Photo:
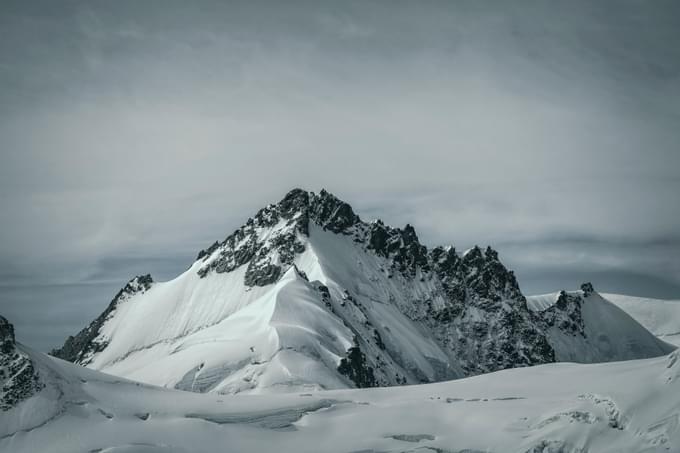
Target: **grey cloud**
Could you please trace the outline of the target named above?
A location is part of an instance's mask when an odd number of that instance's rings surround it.
[[[150,272],[168,278],[186,267],[199,249],[225,236],[261,206],[279,199],[290,187],[326,188],[352,203],[363,217],[380,217],[392,225],[414,224],[426,244],[453,243],[462,250],[476,243],[495,245],[529,287],[570,286],[579,268],[622,277],[606,279],[611,286],[653,293],[652,278],[663,279],[663,294],[670,297],[680,281],[676,235],[680,228],[680,153],[676,150],[680,139],[680,8],[675,1],[583,1],[567,2],[251,2],[14,2],[4,1],[0,7],[0,205],[3,218],[0,241],[0,311],[18,315],[29,341],[40,330],[27,313],[77,317],[62,326],[61,337],[93,317],[133,273]]]

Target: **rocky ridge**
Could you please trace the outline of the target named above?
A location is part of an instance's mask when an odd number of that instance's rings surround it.
[[[5,318],[0,315],[0,411],[6,411],[14,407],[20,402],[29,398],[42,389],[43,385],[29,357],[17,349],[15,339],[13,325]]]

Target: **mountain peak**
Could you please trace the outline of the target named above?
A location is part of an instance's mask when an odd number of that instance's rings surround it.
[[[284,218],[292,218],[299,214],[304,214],[321,225],[319,226],[327,226],[331,231],[338,232],[360,221],[359,217],[355,214],[351,206],[331,193],[322,188],[318,194],[299,188],[294,188],[288,192],[280,202],[274,206],[270,206],[278,211],[278,214]]]
[[[355,214],[351,206],[334,195],[322,189],[318,195],[311,193],[310,198],[310,218],[325,229],[337,233],[345,233],[348,229],[361,221],[358,215]]]
[[[325,231],[352,237],[353,241],[381,257],[391,259],[393,269],[413,277],[419,268],[425,272],[430,271],[433,261],[440,272],[445,266],[449,272],[461,272],[456,261],[465,269],[469,277],[479,274],[479,281],[474,285],[482,297],[489,297],[492,293],[505,292],[510,297],[516,297],[521,294],[513,274],[504,267],[498,257],[498,253],[490,247],[483,249],[476,245],[461,256],[457,255],[454,247],[436,248],[431,252],[420,242],[415,229],[410,223],[401,228],[392,228],[381,221],[363,222],[350,205],[325,189],[317,193],[294,187],[278,203],[268,205],[222,242],[216,242],[206,249],[199,252],[197,259],[204,263],[197,272],[203,278],[213,271],[217,273],[229,272],[247,264],[245,279],[248,286],[263,286],[276,282],[294,262],[297,256],[306,250],[311,223]],[[435,263],[445,259],[446,263]]]
[[[514,367],[550,362],[569,356],[557,354],[556,347],[587,341],[581,300],[564,296],[551,311],[539,314],[532,313],[512,271],[506,268],[493,248],[476,246],[460,256],[452,246],[429,249],[421,243],[412,224],[394,229],[381,221],[363,222],[350,205],[324,189],[317,193],[298,188],[289,191],[279,202],[265,206],[226,239],[203,250],[191,267],[171,282],[153,283],[149,275],[134,278],[122,289],[104,313],[53,354],[87,366],[152,383],[184,389],[232,393],[269,388],[334,388],[430,382]],[[551,343],[553,336],[562,335],[559,342]]]
[[[247,264],[245,279],[247,286],[264,286],[276,282],[294,262],[296,256],[305,251],[305,238],[309,236],[310,221],[314,223],[326,231],[346,235],[352,234],[352,227],[362,222],[350,205],[323,189],[317,194],[298,188],[290,190],[277,204],[271,204],[260,210],[241,227],[223,241],[214,243],[208,248],[199,252],[197,259],[206,263],[197,271],[201,277],[205,277],[212,271],[219,273],[230,272]]]
[[[308,191],[298,188],[294,188],[286,194],[282,200],[277,205],[278,208],[282,215],[291,217],[298,212],[303,212],[307,210],[309,205],[310,195]]]

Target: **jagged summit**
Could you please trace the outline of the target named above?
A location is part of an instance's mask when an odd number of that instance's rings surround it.
[[[229,272],[248,263],[248,268],[244,278],[247,286],[263,286],[273,283],[293,264],[295,255],[305,252],[304,238],[309,236],[310,223],[330,232],[351,236],[354,242],[365,245],[365,249],[392,261],[394,270],[414,276],[418,268],[426,272],[431,270],[431,258],[439,259],[443,251],[460,260],[460,266],[472,269],[480,269],[488,262],[493,262],[496,271],[501,271],[497,252],[489,247],[484,251],[476,246],[461,257],[457,256],[454,247],[437,247],[429,254],[427,247],[420,243],[414,227],[408,223],[403,229],[387,226],[379,219],[369,223],[362,221],[350,205],[323,189],[318,194],[297,188],[292,190],[277,204],[271,204],[257,212],[255,216],[248,219],[246,223],[223,241],[214,243],[209,247],[199,252],[197,259],[205,263],[198,271],[200,276],[204,277],[213,271],[219,273]],[[519,290],[516,280],[512,277],[509,285]],[[491,272],[486,272],[484,283],[490,283]],[[485,298],[491,291],[483,291]]]
[[[219,273],[229,272],[248,263],[248,267],[244,277],[247,286],[264,286],[275,282],[293,263],[296,254],[304,252],[304,245],[301,236],[305,237],[309,235],[309,223],[313,222],[322,228],[337,233],[350,234],[349,229],[361,222],[350,206],[324,190],[317,194],[299,189],[292,189],[279,203],[270,205],[260,210],[242,226],[220,243],[216,242],[208,248],[199,252],[198,259],[206,263],[198,270],[199,276],[204,277],[213,271]]]
[[[561,304],[548,313],[531,311],[513,272],[503,265],[495,249],[475,247],[460,255],[453,246],[430,248],[421,243],[414,227],[408,224],[401,228],[390,227],[381,221],[364,222],[347,203],[324,190],[316,193],[294,188],[277,203],[263,208],[225,239],[199,252],[197,259],[183,274],[168,282],[153,282],[149,276],[133,278],[97,319],[53,354],[99,370],[150,383],[192,391],[230,393],[395,385],[438,381],[504,369],[571,359],[569,343],[564,336],[583,338],[587,331],[564,321],[581,311],[571,303]],[[583,354],[584,362],[600,359],[600,352]],[[582,340],[585,350],[593,345]],[[616,353],[604,358],[615,361]],[[644,349],[643,357],[654,353]]]

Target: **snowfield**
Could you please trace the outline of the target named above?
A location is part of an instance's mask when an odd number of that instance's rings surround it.
[[[9,453],[60,452],[292,452],[505,452],[680,452],[680,362],[678,352],[659,358],[591,365],[561,363],[501,371],[459,380],[425,385],[271,395],[224,395],[191,393],[140,384],[81,367],[19,346],[32,360],[45,387],[7,412],[0,412],[0,451]]]

